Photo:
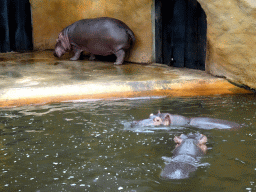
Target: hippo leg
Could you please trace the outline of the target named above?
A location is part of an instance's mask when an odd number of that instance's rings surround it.
[[[89,59],[89,61],[91,61],[95,60],[95,55],[91,53]]]
[[[125,56],[125,52],[122,48],[121,50],[117,51],[115,54],[117,58],[115,63],[114,64],[118,65],[123,64]]]
[[[79,59],[82,52],[83,51],[79,49],[75,49],[75,47],[73,50],[75,54],[74,55],[71,59],[70,57],[70,60],[74,61]]]

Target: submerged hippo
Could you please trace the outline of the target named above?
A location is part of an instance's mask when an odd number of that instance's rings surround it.
[[[191,133],[187,135],[182,134],[178,137],[175,137],[174,140],[177,145],[175,149],[173,151],[173,155],[174,155],[169,161],[160,175],[162,178],[169,179],[184,179],[189,177],[192,172],[196,171],[197,165],[199,161],[199,157],[203,156],[206,153],[207,147],[206,148],[207,137],[201,134],[197,133]]]
[[[193,126],[198,128],[209,129],[215,129],[213,128],[224,129],[237,128],[241,127],[241,125],[237,123],[228,121],[226,120],[217,119],[205,117],[197,117],[189,118],[179,115],[175,115],[167,113],[160,113],[160,110],[157,115],[151,114],[150,114],[149,118],[144,120],[136,121],[131,124],[132,127],[139,126],[156,126],[160,125],[169,126],[169,125],[174,126]]]
[[[74,56],[69,60],[79,60],[80,54],[84,51],[91,53],[89,60],[94,60],[96,55],[100,55],[105,56],[114,54],[117,58],[115,64],[123,64],[125,56],[125,51],[129,49],[135,41],[135,37],[132,31],[126,24],[119,20],[113,18],[105,17],[99,17],[101,18],[87,19],[80,20],[68,26],[61,31],[58,37],[54,53],[55,57],[60,57],[66,52],[72,50],[74,51]]]

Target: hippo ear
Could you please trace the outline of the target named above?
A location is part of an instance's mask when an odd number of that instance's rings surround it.
[[[70,50],[71,46],[70,48],[70,43],[68,38],[66,34],[65,36],[62,31],[59,35],[58,39],[60,40],[58,41],[61,41],[63,47],[66,51],[69,50]]]
[[[60,32],[58,37],[59,39],[63,39],[64,37],[62,32]]]
[[[178,144],[181,144],[182,143],[182,139],[179,137],[175,136],[174,138],[174,142]]]
[[[201,134],[201,137],[198,144],[201,145],[206,143],[207,141],[207,137],[205,135]]]
[[[166,114],[164,118],[163,123],[166,127],[167,126],[171,124],[171,119],[169,114]]]

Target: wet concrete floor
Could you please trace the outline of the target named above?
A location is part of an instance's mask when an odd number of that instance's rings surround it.
[[[18,53],[14,52],[8,53],[0,53],[0,107],[8,107],[32,104],[42,104],[46,103],[88,99],[101,99],[116,98],[139,97],[172,96],[191,96],[204,95],[227,94],[250,93],[246,90],[235,86],[224,79],[211,76],[204,71],[182,68],[175,68],[160,64],[144,64],[126,63],[123,65],[114,65],[113,62],[90,61],[86,58],[78,61],[69,61],[70,55],[66,54],[62,59],[55,58],[52,54],[52,51],[37,51],[39,52]]]

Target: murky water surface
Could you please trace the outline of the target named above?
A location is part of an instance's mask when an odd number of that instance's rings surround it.
[[[129,191],[133,192],[164,191],[256,191],[256,165],[255,161],[256,119],[256,102],[255,95],[237,95],[230,96],[183,98],[170,98],[123,100],[115,100],[56,104],[40,106],[29,106],[11,109],[1,109],[0,114],[0,163],[1,167],[0,174],[0,191],[33,191],[37,192],[62,191]],[[159,176],[165,165],[164,157],[171,157],[175,145],[173,141],[173,136],[190,132],[200,132],[208,137],[207,145],[208,149],[207,153],[201,160],[201,165],[189,179],[177,180],[163,180]],[[190,117],[195,116],[205,116],[224,119],[248,125],[236,130],[206,130],[189,127],[151,127],[141,130],[128,129],[127,125],[134,120],[147,118],[150,113],[159,111],[173,113]]]

